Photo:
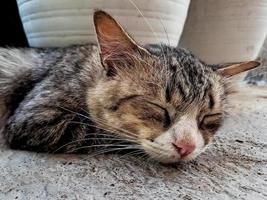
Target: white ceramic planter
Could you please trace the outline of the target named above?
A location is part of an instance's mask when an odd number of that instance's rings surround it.
[[[87,43],[96,41],[93,24],[92,15],[95,9],[102,9],[106,11],[116,18],[137,41],[142,44],[159,42],[168,43],[165,28],[171,45],[177,45],[184,25],[190,0],[108,0],[17,0],[20,14],[26,35],[30,46],[35,47],[68,46],[66,45]],[[145,20],[141,15],[135,6],[139,7],[145,18]]]
[[[188,16],[180,43],[180,45],[189,49],[195,53],[198,56],[208,63],[215,64],[225,62],[237,62],[250,60],[256,58],[260,50],[267,32],[267,0],[192,0],[190,6]]]

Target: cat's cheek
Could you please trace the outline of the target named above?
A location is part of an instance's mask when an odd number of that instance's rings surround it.
[[[201,132],[204,142],[204,144],[205,146],[209,144],[209,142],[210,144],[214,136],[214,134],[206,130],[202,130]]]

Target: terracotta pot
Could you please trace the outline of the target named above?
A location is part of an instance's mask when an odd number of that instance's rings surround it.
[[[52,0],[17,0],[20,14],[23,24],[30,46],[35,47],[62,46],[92,42],[96,41],[93,24],[92,15],[95,9],[103,9],[109,13],[122,24],[131,35],[141,44],[162,42],[163,43],[170,43],[172,45],[177,45],[184,25],[190,0],[139,0]],[[142,12],[142,16],[140,13],[136,7]]]
[[[180,43],[180,45],[189,49],[205,61],[212,64],[227,62],[235,62],[251,60],[256,58],[260,50],[267,32],[267,0],[195,0],[191,2],[189,10],[188,16]]]

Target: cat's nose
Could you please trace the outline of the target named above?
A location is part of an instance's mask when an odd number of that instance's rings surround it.
[[[187,156],[192,153],[195,149],[196,148],[195,144],[192,144],[182,140],[176,140],[173,144],[179,154],[180,154],[181,158],[183,158]]]

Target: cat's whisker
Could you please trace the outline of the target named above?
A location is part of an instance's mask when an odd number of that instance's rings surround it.
[[[83,149],[92,149],[94,150],[99,147],[103,148],[112,147],[118,147],[118,146],[122,147],[126,147],[130,146],[127,144],[115,143],[113,144],[101,144],[89,145],[81,146],[71,150],[72,151],[77,151]],[[69,153],[68,151],[67,153]]]
[[[164,30],[168,43],[169,46],[171,46],[168,33],[167,34],[167,30],[163,23],[162,19],[159,15],[158,17],[160,22]]]
[[[121,159],[128,156],[137,155],[139,155],[144,152],[140,149],[137,149],[137,150],[127,153],[119,157]]]
[[[95,122],[101,124],[103,126],[107,127],[106,130],[118,131],[114,133],[120,134],[126,137],[133,139],[137,139],[137,138],[136,134],[120,128],[111,126],[111,125],[105,123],[105,124],[98,121],[98,119],[96,119]],[[105,130],[105,128],[100,128],[103,130]]]
[[[120,136],[116,134],[114,135],[109,134],[111,133],[97,132],[96,133],[92,135],[97,136],[103,136],[107,138],[110,137],[120,139],[125,140],[125,138],[123,138]],[[126,140],[131,141],[136,141],[134,140],[133,140],[126,138]],[[91,135],[91,133],[87,133],[86,136]]]
[[[146,144],[149,148],[150,152],[154,152],[153,153],[157,160],[161,160],[165,158],[168,158],[169,157],[169,153],[165,151],[167,150],[158,145],[156,145],[152,143],[148,143]]]
[[[136,149],[136,147],[127,147],[123,148],[116,148],[103,150],[96,152],[95,153],[90,155],[89,158],[95,157],[95,156],[99,155],[103,155],[103,154],[115,152],[127,150]]]
[[[80,116],[90,120],[92,120],[87,116],[77,112],[64,107],[58,105],[57,107],[69,112]]]
[[[103,145],[97,145],[83,146],[73,149],[70,151],[66,153],[68,153],[75,152],[82,149],[91,149],[91,152],[93,149],[95,153],[91,155],[94,155],[92,156],[103,154],[105,153],[115,151],[113,152],[120,150],[137,149],[138,147],[134,145],[119,145],[121,144],[116,145],[116,144],[105,145],[101,144]],[[106,148],[99,150],[93,148],[97,148],[100,147],[106,147]],[[119,147],[117,148],[115,148],[115,147]],[[113,147],[114,147],[113,149],[112,147]],[[109,149],[106,149],[107,148]]]
[[[106,134],[102,132],[98,132],[94,134],[93,134],[95,137],[100,136],[104,137],[105,138],[110,138],[119,139],[130,142],[136,143],[137,141],[133,139],[125,138],[124,137],[122,138],[121,136],[117,135]],[[91,135],[91,134],[92,133],[88,133],[88,134],[85,135],[87,136]]]
[[[117,132],[119,131],[113,128],[112,127],[108,129],[109,128],[104,128],[96,125],[88,124],[82,122],[70,121],[69,123],[79,124],[91,127],[94,127],[104,131],[111,132],[115,133],[118,137],[123,131],[123,129],[121,132]],[[136,141],[135,139],[137,138],[130,136],[128,135],[126,136],[128,140]],[[109,134],[110,137],[115,136],[110,134]],[[109,135],[107,134],[106,134],[107,136]]]
[[[148,20],[144,15],[137,5],[133,0],[128,0],[136,9],[138,12],[142,17],[149,28],[154,36],[154,37],[160,41],[161,40],[160,38],[154,30],[154,29],[151,24]],[[165,62],[167,61],[167,60],[165,56],[165,54],[163,54]],[[162,51],[163,52],[164,52],[163,48],[160,44],[160,47]]]
[[[165,150],[167,149],[165,149],[161,146],[157,144],[151,143],[147,143],[147,146],[155,150],[159,150],[163,152],[167,151]]]
[[[92,121],[94,121],[101,124],[101,119],[97,118],[98,119],[92,119],[88,116],[86,116],[82,114],[71,110],[60,106],[57,106],[65,110],[78,115],[83,117]],[[133,136],[137,137],[136,136],[135,134],[128,131],[113,127],[111,125],[103,124],[102,125],[110,126],[109,127],[122,132],[123,133],[129,134],[126,136],[130,135]]]
[[[105,121],[99,118],[95,118],[93,119],[88,116],[86,116],[82,115],[85,117],[90,120],[95,121],[95,122],[100,124],[104,126],[108,126],[108,128],[109,128],[121,131],[127,133],[131,135],[136,136],[135,134],[125,130],[119,129],[118,127],[114,127],[109,124],[106,124]],[[102,127],[98,127],[98,128],[103,129]],[[78,112],[77,114],[79,114]]]
[[[128,141],[130,142],[129,140],[120,138],[110,138],[106,137],[104,138],[95,137],[91,138],[88,138],[78,139],[67,143],[58,148],[54,151],[51,153],[55,153],[57,152],[63,148],[71,144],[73,144],[79,142],[83,142],[90,141],[94,142],[96,140],[104,140],[112,142],[115,141],[121,141],[121,143],[124,143]],[[98,135],[97,132],[96,135]],[[89,133],[92,134],[94,133]]]
[[[143,18],[145,22],[148,26],[153,34],[155,38],[159,38],[155,31],[154,30],[154,29],[151,24],[148,20],[144,15],[142,12],[133,0],[128,0],[136,9],[142,17]]]
[[[142,167],[147,167],[150,161],[147,159],[154,160],[150,158],[148,154],[147,154],[142,151],[141,153],[136,152],[138,153],[131,155],[134,156],[135,156],[135,160],[132,160],[130,161],[134,161],[136,160],[137,162],[134,163],[138,164],[138,166],[144,168]],[[138,156],[141,155],[143,156]]]
[[[147,156],[144,157],[145,160],[146,158],[146,162],[144,162],[144,166],[147,166],[149,162],[150,163],[154,163],[158,165],[161,163],[157,160],[155,159],[154,159],[147,155]]]

